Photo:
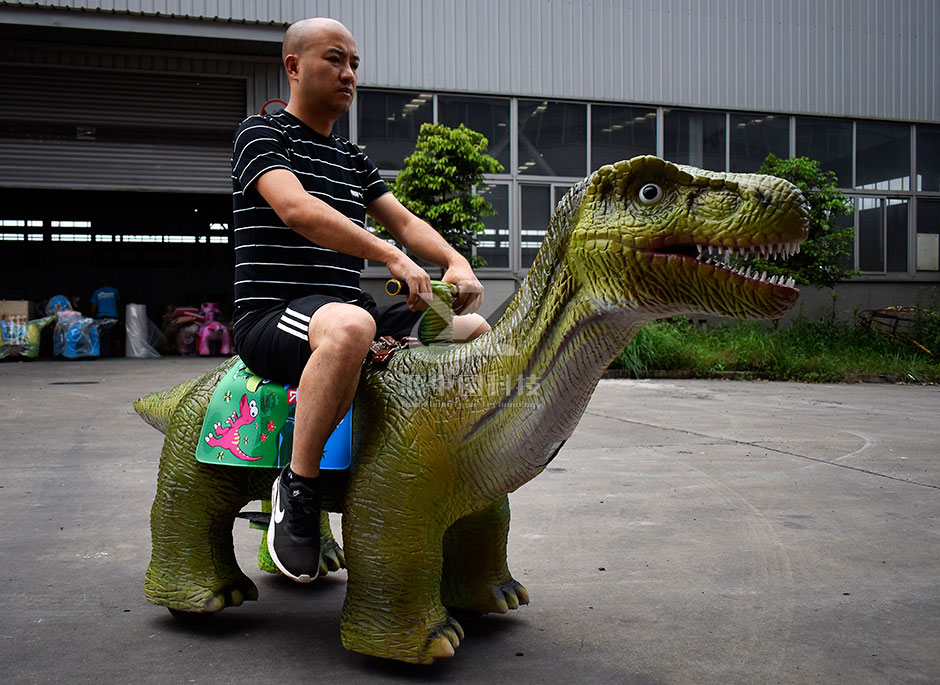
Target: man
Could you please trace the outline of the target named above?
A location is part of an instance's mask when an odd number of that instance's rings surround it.
[[[298,384],[292,458],[273,485],[271,522],[268,533],[268,548],[279,569],[294,580],[308,583],[317,577],[319,565],[319,462],[326,439],[348,410],[357,386],[361,365],[375,335],[386,334],[387,319],[359,289],[359,271],[363,258],[382,263],[409,288],[408,308],[418,311],[431,296],[429,276],[402,251],[363,229],[366,212],[418,257],[445,268],[444,279],[461,287],[454,310],[463,315],[455,326],[455,338],[485,331],[487,322],[474,313],[481,303],[483,289],[467,262],[434,230],[403,207],[389,192],[374,166],[356,146],[331,134],[335,121],[348,110],[355,94],[359,60],[355,40],[346,27],[332,19],[305,19],[288,27],[281,52],[291,91],[287,107],[276,114],[250,117],[237,129],[233,153],[234,220],[236,261],[234,334],[237,351],[252,371],[280,382]],[[401,325],[400,314],[390,322]]]

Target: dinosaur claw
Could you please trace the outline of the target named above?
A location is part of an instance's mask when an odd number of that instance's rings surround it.
[[[443,634],[447,637],[454,648],[458,647],[460,643],[460,637],[457,632],[452,626],[447,628],[443,629]]]

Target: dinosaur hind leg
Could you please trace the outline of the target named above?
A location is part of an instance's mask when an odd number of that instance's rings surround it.
[[[504,496],[483,509],[457,521],[449,528],[444,537],[444,554],[441,590],[442,602],[449,610],[460,610],[478,613],[504,613],[529,602],[528,591],[511,576],[505,559],[510,517],[508,497]]]
[[[145,595],[149,601],[179,612],[210,613],[257,598],[257,587],[239,568],[233,550],[232,527],[236,513],[249,501],[265,497],[277,470],[205,465],[196,461],[194,456],[198,432],[185,421],[173,421],[169,427],[161,456],[156,494],[151,511],[152,555],[145,582]]]

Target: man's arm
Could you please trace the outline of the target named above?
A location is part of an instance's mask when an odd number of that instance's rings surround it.
[[[430,280],[426,272],[416,264],[399,249],[356,225],[345,216],[317,198],[307,193],[295,175],[287,169],[275,168],[262,174],[255,183],[256,189],[288,227],[320,246],[350,255],[384,263],[393,277],[407,283],[410,291],[408,303],[413,309],[421,306],[421,295],[430,296]]]
[[[443,280],[458,285],[460,289],[458,300],[455,304],[454,310],[461,314],[474,313],[482,303],[483,295],[483,287],[474,274],[466,258],[461,255],[436,231],[428,224],[409,211],[389,192],[374,200],[367,208],[367,212],[387,230],[399,242],[421,259],[436,264],[445,270]]]

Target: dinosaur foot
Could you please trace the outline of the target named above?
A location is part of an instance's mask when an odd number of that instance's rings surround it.
[[[400,623],[396,626],[386,623],[374,624],[372,620],[357,625],[353,622],[344,620],[341,631],[343,644],[346,649],[368,655],[410,663],[431,664],[435,659],[454,657],[456,649],[464,637],[464,630],[455,618],[445,614],[444,620],[423,630],[418,630],[415,622]]]
[[[426,659],[418,662],[425,664],[431,663],[437,658],[446,658],[453,657],[460,642],[465,637],[464,632],[457,620],[452,617],[448,616],[447,621],[443,624],[432,630],[428,641],[428,645],[425,651]]]
[[[146,599],[152,603],[167,607],[176,618],[191,618],[191,614],[209,614],[216,613],[227,607],[238,606],[246,602],[258,599],[258,590],[254,583],[245,575],[230,582],[218,584],[212,587],[194,586],[157,587],[148,578],[145,591]]]
[[[486,585],[473,588],[464,587],[455,589],[451,587],[452,595],[444,597],[444,603],[448,610],[462,611],[472,614],[499,613],[503,614],[529,603],[529,593],[523,585],[513,579],[506,583],[497,585]]]

